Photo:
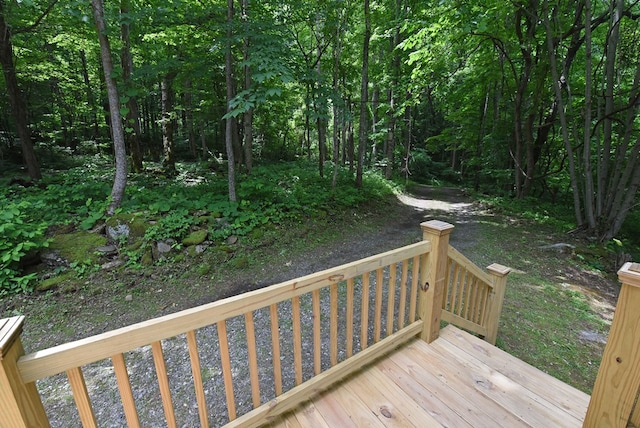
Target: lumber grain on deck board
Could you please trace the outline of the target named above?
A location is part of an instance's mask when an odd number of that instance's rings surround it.
[[[418,339],[414,339],[381,357],[345,379],[325,392],[310,399],[272,425],[277,427],[322,426],[359,427],[363,426],[406,427],[471,427],[475,428],[514,427],[581,427],[589,400],[589,396],[491,345],[451,325],[442,330],[439,338],[430,344]],[[321,418],[322,422],[313,425],[310,418]]]
[[[406,352],[395,353],[378,364],[404,388],[412,392],[415,398],[427,396],[431,398],[421,400],[424,410],[432,413],[444,425],[455,427],[460,426],[475,427],[484,426],[488,427],[501,426],[507,427],[514,426],[523,426],[522,420],[507,412],[499,405],[491,401],[485,402],[480,400],[476,397],[479,393],[465,384],[459,375],[459,371],[445,358],[427,357],[414,350],[414,344],[410,344]]]
[[[441,341],[432,345],[431,349],[443,352],[450,352],[451,360],[455,362],[459,375],[465,382],[469,388],[481,392],[475,397],[480,398],[479,405],[488,400],[492,400],[504,407],[505,411],[512,413],[524,421],[526,425],[543,428],[552,427],[574,426],[569,415],[546,399],[532,392],[516,382],[497,371],[475,359],[446,341]]]
[[[464,350],[469,354],[539,395],[546,396],[552,391],[554,392],[554,404],[563,409],[568,413],[581,421],[585,416],[589,401],[589,395],[514,357],[502,350],[472,335],[467,334],[457,329],[448,327],[441,331],[440,338],[445,340]]]

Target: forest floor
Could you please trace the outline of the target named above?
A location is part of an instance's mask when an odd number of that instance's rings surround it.
[[[588,243],[571,234],[562,234],[549,227],[491,210],[459,189],[417,186],[395,199],[344,212],[328,213],[323,218],[270,228],[262,233],[240,238],[228,260],[213,260],[206,253],[179,263],[167,263],[152,267],[95,272],[87,276],[74,288],[6,299],[0,303],[0,317],[25,314],[26,321],[22,338],[26,351],[30,352],[106,331],[287,280],[419,241],[421,236],[420,222],[432,219],[447,221],[455,226],[449,242],[481,268],[495,262],[511,268],[498,337],[498,347],[589,393],[595,377],[619,290],[614,265],[607,274],[586,267],[579,256],[581,249],[588,247]],[[575,247],[574,251],[564,252],[542,247],[558,243],[569,244]],[[230,263],[234,259],[242,259],[242,263]]]

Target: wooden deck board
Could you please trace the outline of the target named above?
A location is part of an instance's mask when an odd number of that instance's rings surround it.
[[[271,425],[276,427],[301,426],[448,427],[580,427],[588,406],[589,396],[485,342],[452,326],[447,326],[436,341],[430,344],[416,339],[367,366],[325,392],[313,398]]]

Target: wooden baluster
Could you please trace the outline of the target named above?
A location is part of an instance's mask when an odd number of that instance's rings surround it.
[[[389,276],[388,291],[388,295],[386,323],[386,333],[385,337],[390,335],[393,333],[393,329],[395,317],[395,304],[396,282],[396,272],[397,268],[395,263],[390,265]]]
[[[272,349],[275,393],[277,397],[283,393],[282,382],[282,374],[280,356],[280,342],[279,333],[278,310],[277,302],[270,305],[271,334],[272,342]]]
[[[247,340],[248,359],[252,391],[252,399],[254,408],[259,407],[261,403],[260,396],[260,391],[258,371],[258,366],[254,323],[253,316],[253,312],[248,312],[244,314]]]
[[[400,300],[399,304],[398,317],[398,330],[402,329],[405,326],[407,289],[408,285],[407,283],[408,277],[408,260],[403,260],[402,265],[401,281],[400,290]]]
[[[300,300],[299,296],[294,296],[292,300],[293,335],[294,353],[294,368],[296,385],[300,385],[303,379],[302,372],[302,346],[301,327],[300,304]]]
[[[382,292],[384,279],[382,267],[376,270],[376,277],[375,300],[375,308],[374,331],[374,343],[380,342],[381,332],[381,323],[382,301]]]
[[[0,320],[0,413],[3,423],[10,427],[49,427],[49,423],[37,389],[34,382],[23,384],[17,365],[18,359],[25,354],[20,337],[25,316],[17,316]]]
[[[338,283],[334,283],[330,285],[330,363],[332,367],[336,365],[338,361]]]
[[[83,428],[97,428],[97,422],[92,408],[85,381],[82,373],[81,368],[77,367],[66,371],[70,383],[73,395]]]
[[[486,321],[487,335],[485,338],[486,341],[494,345],[496,343],[499,321],[501,314],[506,287],[507,277],[511,270],[510,268],[495,263],[487,267],[488,272],[493,278],[493,287],[489,295],[486,312],[487,311]]]
[[[452,294],[450,311],[454,314],[459,314],[460,308],[460,297],[461,293],[460,276],[460,271],[461,267],[458,263],[454,263],[454,272],[452,286],[453,290]]]
[[[443,295],[444,293],[449,243],[449,235],[454,226],[444,222],[433,220],[420,224],[423,231],[423,239],[431,242],[432,246],[431,251],[422,261],[420,271],[420,292],[418,308],[420,317],[424,322],[421,338],[430,343],[438,337],[440,328]]]
[[[410,297],[409,320],[409,324],[413,323],[416,319],[417,312],[416,310],[417,306],[418,290],[419,276],[420,260],[420,256],[414,256],[412,263],[412,280]]]
[[[168,427],[173,428],[177,427],[168,378],[167,374],[166,365],[163,354],[161,342],[157,341],[151,344],[154,363],[158,380],[165,416]]]
[[[639,263],[627,263],[617,272],[622,285],[605,349],[591,397],[583,427],[588,428],[611,427],[619,427],[624,428],[633,416],[631,412],[640,384],[640,356],[637,351],[640,347],[640,336],[637,331],[640,324],[640,269]]]
[[[230,421],[236,419],[236,410],[231,365],[226,325],[226,321],[224,320],[217,323],[217,329],[223,375],[227,405],[228,416]]]
[[[354,308],[354,278],[347,279],[347,287],[346,310],[346,357],[348,358],[353,355],[353,328],[354,320],[353,322]]]
[[[453,314],[452,294],[454,291],[454,281],[453,283],[454,275],[454,267],[455,263],[452,259],[448,257],[447,264],[445,282],[445,287],[443,295],[443,310],[452,312]]]
[[[209,425],[208,420],[208,415],[205,396],[204,392],[199,355],[195,330],[191,330],[187,332],[187,341],[190,359],[195,392],[198,405],[198,409],[200,421],[200,426],[203,428],[208,428]]]
[[[123,353],[119,353],[112,356],[111,358],[119,390],[128,427],[133,428],[140,426],[137,410],[135,404],[128,372]]]
[[[472,299],[472,294],[473,290],[472,287],[473,277],[470,272],[466,271],[464,278],[465,285],[466,289],[466,293],[464,304],[464,314],[463,318],[469,319],[469,315],[472,304],[471,305]]]
[[[314,365],[314,374],[317,375],[321,373],[321,345],[322,347],[321,338],[321,320],[320,297],[320,290],[316,288],[312,293],[313,322],[313,333]]]
[[[455,277],[454,282],[456,289],[454,296],[455,301],[453,305],[455,309],[454,315],[462,316],[462,296],[464,293],[464,276],[467,271],[463,267],[456,263],[456,273]]]
[[[362,276],[362,289],[361,312],[361,350],[368,348],[368,327],[369,305],[369,296],[370,276],[369,272],[365,272]]]

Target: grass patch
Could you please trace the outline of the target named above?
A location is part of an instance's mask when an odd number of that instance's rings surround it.
[[[500,324],[498,346],[526,362],[542,369],[553,376],[586,392],[590,393],[595,380],[603,348],[601,343],[588,342],[582,338],[585,332],[592,332],[606,337],[608,324],[592,310],[585,296],[578,292],[565,289],[542,278],[526,274],[516,274],[510,276]]]

